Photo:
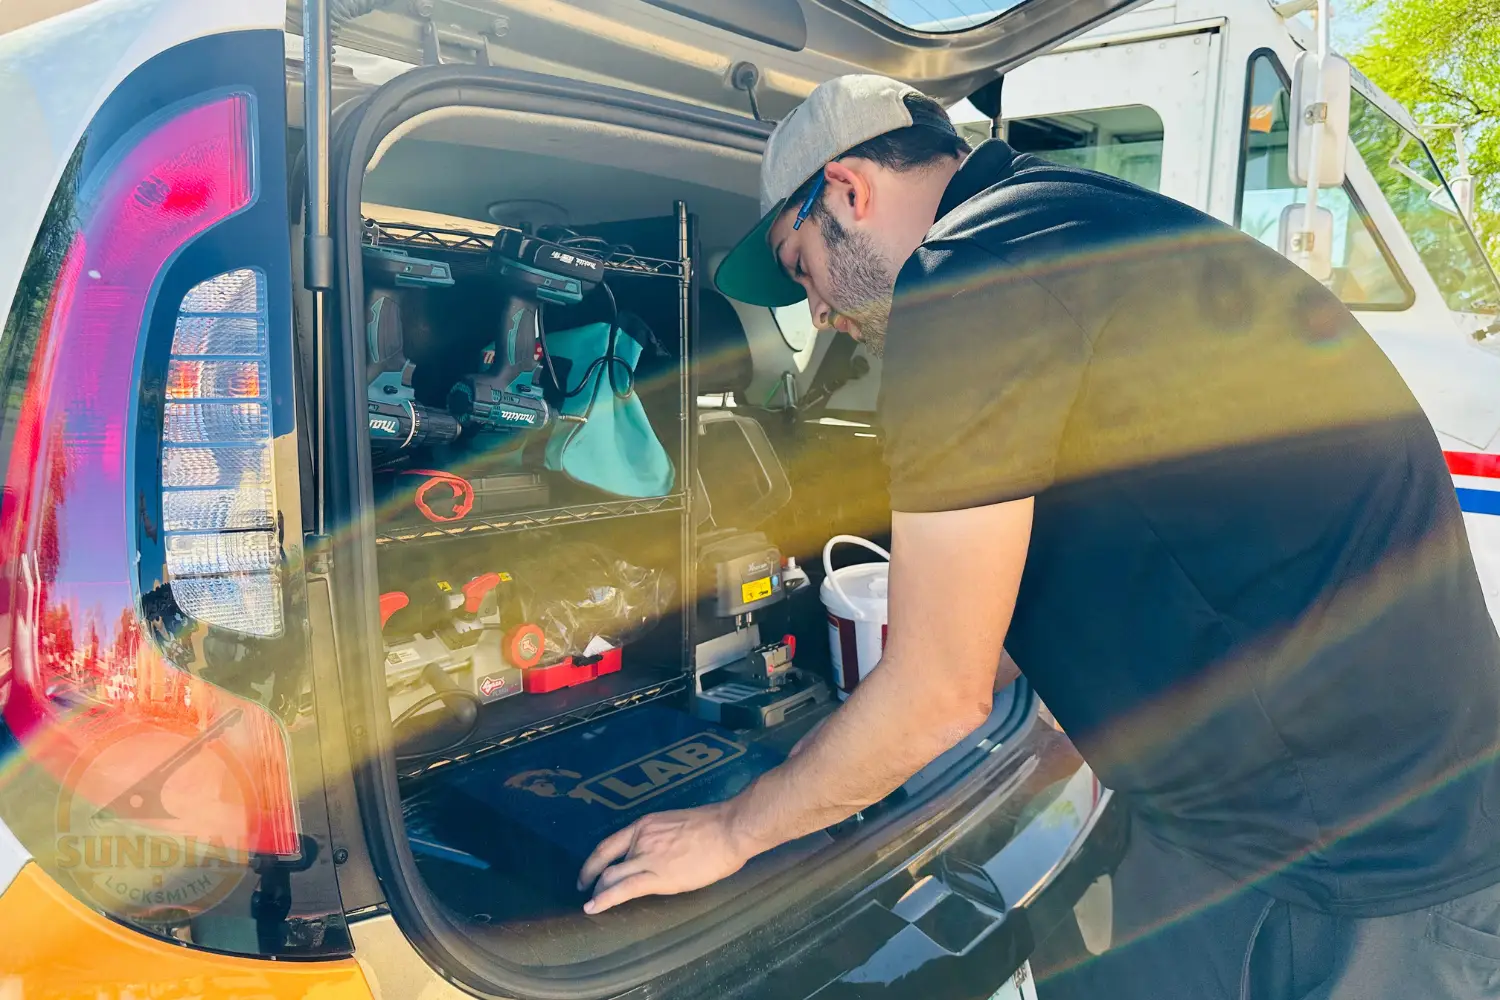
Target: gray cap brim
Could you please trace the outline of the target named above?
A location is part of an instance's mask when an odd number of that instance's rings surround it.
[[[719,291],[730,298],[749,304],[773,308],[793,305],[807,298],[804,289],[785,273],[768,242],[770,230],[787,204],[783,200],[765,214],[758,225],[733,248],[715,271],[714,281]]]

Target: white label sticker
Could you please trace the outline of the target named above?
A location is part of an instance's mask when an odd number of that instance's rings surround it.
[[[991,996],[990,1000],[1038,1000],[1034,982],[1029,967],[1029,963],[1024,963],[1016,973],[1000,986],[998,990]]]
[[[416,661],[420,659],[420,654],[417,650],[410,648],[398,648],[388,652],[387,660],[390,665],[394,666],[398,666]]]

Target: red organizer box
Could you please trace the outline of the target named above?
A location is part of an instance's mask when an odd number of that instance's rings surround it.
[[[552,665],[531,667],[523,670],[524,692],[534,694],[543,694],[593,681],[602,676],[620,671],[622,664],[622,649],[614,648],[595,657],[585,658],[569,658]]]

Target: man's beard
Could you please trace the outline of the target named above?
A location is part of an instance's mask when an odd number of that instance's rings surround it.
[[[827,211],[820,214],[820,227],[828,251],[829,301],[832,308],[858,325],[861,342],[874,357],[882,358],[891,308],[894,282],[893,270],[866,233],[848,231]]]

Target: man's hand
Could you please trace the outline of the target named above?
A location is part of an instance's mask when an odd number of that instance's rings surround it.
[[[593,896],[584,908],[586,913],[597,914],[624,902],[644,895],[681,893],[704,887],[736,873],[756,851],[743,846],[732,830],[729,802],[694,809],[650,814],[601,842],[584,864],[577,884],[581,892],[593,883]]]

